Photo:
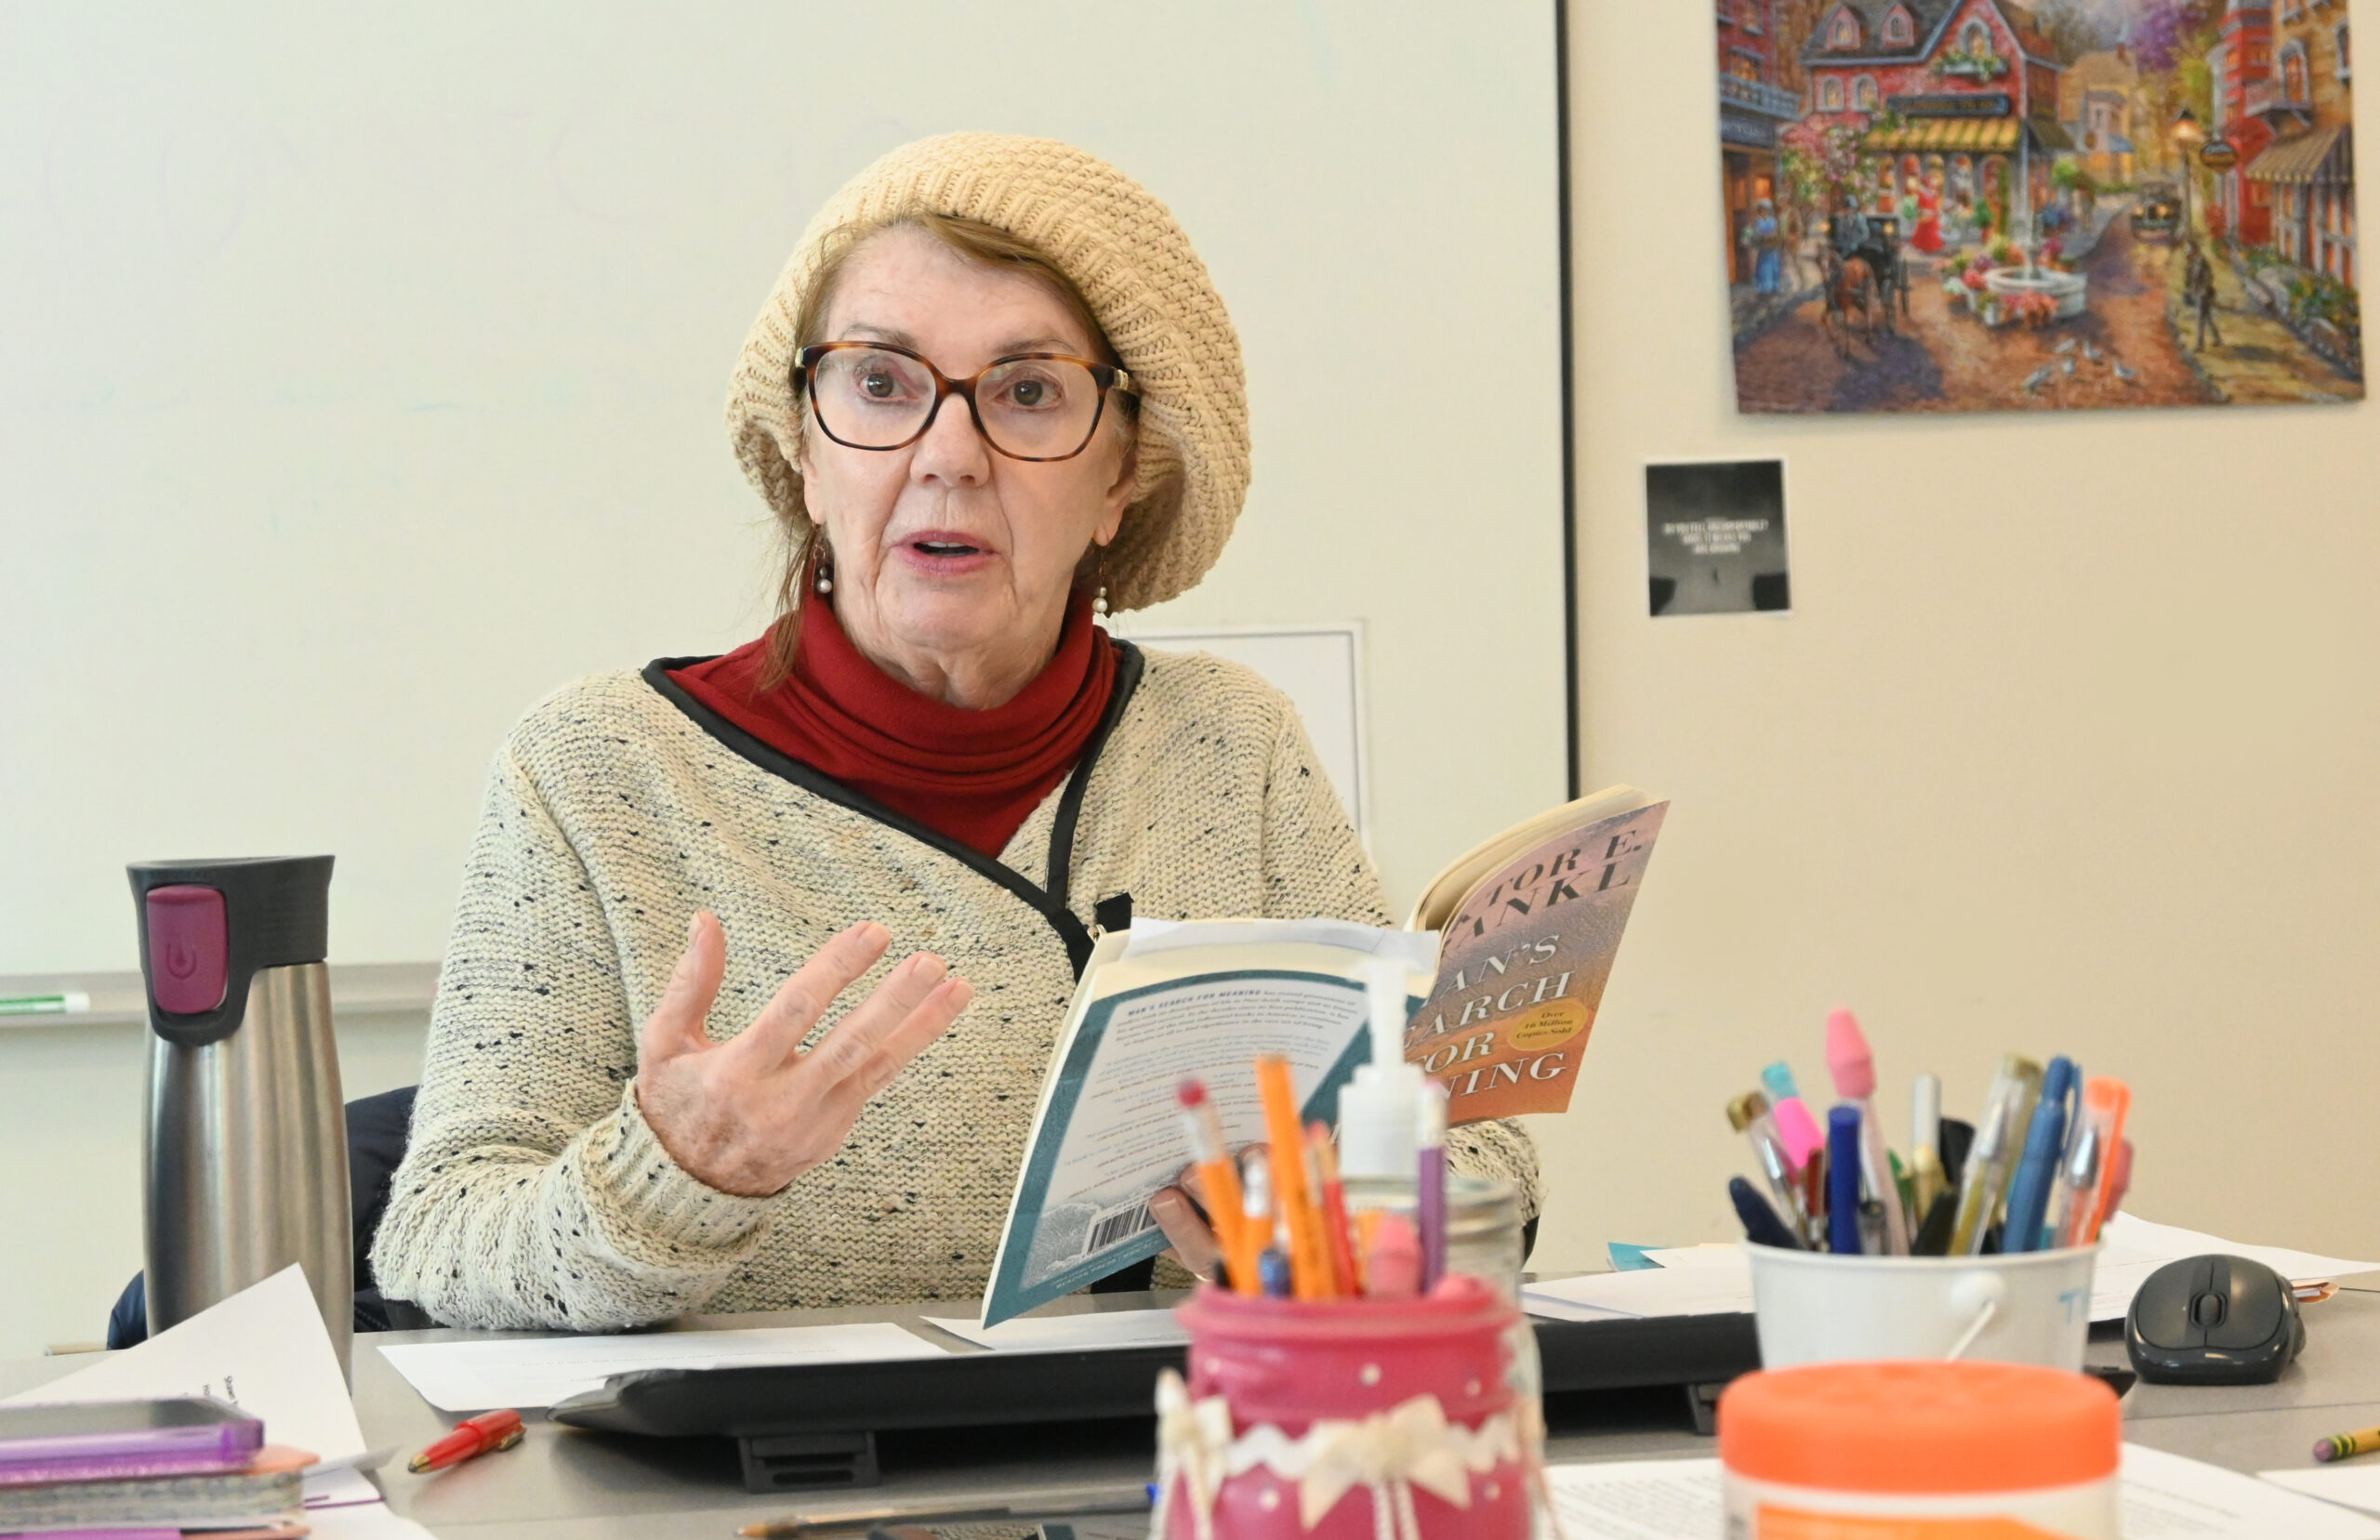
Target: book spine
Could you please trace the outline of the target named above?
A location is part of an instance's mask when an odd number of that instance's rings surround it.
[[[195,1450],[183,1452],[100,1454],[25,1461],[0,1461],[0,1489],[58,1482],[147,1479],[231,1474],[244,1470],[254,1457],[254,1450]]]

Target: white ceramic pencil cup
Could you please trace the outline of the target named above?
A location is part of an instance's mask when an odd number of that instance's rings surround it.
[[[1844,1256],[1747,1244],[1763,1365],[1770,1369],[1806,1363],[1862,1360],[1966,1359],[2018,1362],[2080,1371],[2088,1330],[2096,1246],[1997,1256],[1947,1257]]]

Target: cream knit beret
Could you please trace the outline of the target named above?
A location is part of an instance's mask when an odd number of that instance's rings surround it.
[[[734,375],[726,417],[746,476],[782,519],[800,511],[800,414],[790,386],[797,314],[836,232],[850,227],[873,228],[921,211],[966,217],[999,228],[1035,245],[1079,288],[1141,395],[1137,494],[1100,567],[1111,610],[1124,611],[1161,602],[1195,586],[1216,560],[1242,507],[1250,473],[1245,382],[1237,336],[1199,257],[1166,206],[1114,166],[1059,140],[966,131],[920,140],[888,152],[845,186],[813,217],[747,336]]]

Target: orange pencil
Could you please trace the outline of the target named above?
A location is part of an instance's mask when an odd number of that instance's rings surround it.
[[[1177,1095],[1194,1162],[1199,1197],[1227,1264],[1231,1284],[1236,1293],[1250,1296],[1262,1294],[1257,1260],[1263,1247],[1261,1238],[1250,1244],[1237,1167],[1225,1148],[1220,1119],[1202,1082],[1193,1077],[1181,1083]]]
[[[1324,1300],[1332,1297],[1330,1263],[1315,1199],[1308,1186],[1303,1136],[1289,1065],[1285,1059],[1268,1055],[1256,1060],[1257,1082],[1266,1121],[1275,1204],[1289,1231],[1292,1296],[1299,1300]]]

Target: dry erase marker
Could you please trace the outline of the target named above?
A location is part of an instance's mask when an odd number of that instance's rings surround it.
[[[1839,1105],[1830,1110],[1828,1152],[1829,1250],[1838,1255],[1860,1255],[1863,1251],[1860,1225],[1859,1168],[1860,1114],[1857,1106]]]
[[[1865,1188],[1882,1209],[1884,1254],[1906,1257],[1910,1251],[1910,1228],[1892,1173],[1881,1119],[1876,1116],[1872,1100],[1876,1080],[1872,1052],[1854,1016],[1847,1008],[1838,1007],[1829,1014],[1827,1024],[1827,1061],[1839,1095],[1860,1111],[1860,1164]]]
[[[2040,1064],[2018,1055],[2006,1055],[1994,1080],[1965,1163],[1950,1255],[1978,1255],[2006,1190],[2016,1154],[2015,1143],[2022,1139],[2043,1073]]]
[[[0,996],[0,1017],[87,1013],[90,1009],[90,997],[86,992],[69,991],[54,994]]]
[[[2083,1096],[2084,1114],[2092,1119],[2102,1152],[2099,1182],[2089,1199],[2087,1229],[2078,1229],[2074,1244],[2093,1244],[2110,1210],[2112,1189],[2123,1139],[2131,1097],[2127,1084],[2111,1077],[2095,1076],[2086,1085]],[[2082,1211],[2082,1194],[2077,1193],[2077,1212]]]
[[[2100,1222],[2102,1230],[2117,1214],[2128,1191],[2132,1176],[2135,1149],[2134,1142],[2126,1139],[2118,1146],[2107,1200]]]
[[[1287,1060],[1268,1054],[1255,1060],[1258,1083],[1267,1130],[1274,1204],[1288,1231],[1289,1255],[1294,1296],[1302,1300],[1324,1300],[1331,1296],[1329,1264],[1314,1195],[1307,1188],[1302,1122],[1299,1117],[1290,1069]]]

